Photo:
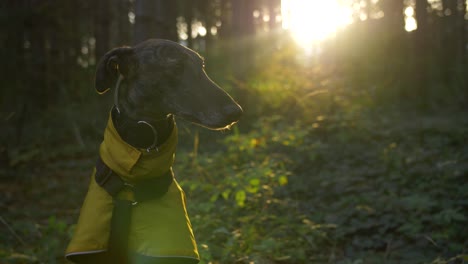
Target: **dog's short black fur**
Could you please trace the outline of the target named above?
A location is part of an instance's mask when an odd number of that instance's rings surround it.
[[[225,92],[208,77],[204,69],[204,61],[202,57],[192,50],[172,41],[157,39],[151,39],[132,47],[122,47],[114,49],[105,54],[98,64],[96,73],[95,88],[99,93],[103,93],[112,88],[116,87],[115,105],[112,115],[115,126],[121,137],[130,144],[137,147],[143,137],[138,132],[128,128],[128,120],[143,120],[153,126],[157,132],[158,145],[164,143],[173,128],[172,116],[177,116],[210,129],[218,130],[227,129],[240,119],[242,108]],[[108,260],[110,256],[105,254],[92,258],[99,262]],[[170,263],[187,263],[188,260],[180,259],[172,259]],[[87,262],[87,257],[83,255],[82,260]],[[153,260],[150,263],[161,263]]]
[[[103,57],[98,65],[95,83],[97,91],[103,93],[115,85],[120,74],[124,77],[125,83],[119,97],[119,107],[130,117],[137,120],[159,121],[172,114],[211,129],[221,129],[228,128],[238,120],[242,113],[241,107],[225,92],[208,77],[204,69],[204,61],[202,57],[192,50],[172,41],[157,39],[151,39],[132,47],[122,47],[111,50]]]

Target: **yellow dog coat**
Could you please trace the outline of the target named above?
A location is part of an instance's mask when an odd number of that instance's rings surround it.
[[[131,263],[150,262],[154,260],[166,260],[178,258],[183,258],[190,262],[197,263],[199,259],[197,248],[190,221],[186,209],[185,194],[173,176],[172,181],[166,194],[159,198],[137,203],[131,209],[128,243],[129,258]],[[112,119],[110,117],[104,133],[104,139],[99,150],[102,161],[124,181],[131,184],[143,180],[155,177],[160,177],[169,171],[172,175],[172,169],[177,141],[177,129],[175,125],[173,130],[167,141],[159,147],[157,152],[148,152],[134,148],[122,140],[115,128]],[[87,194],[81,209],[79,219],[72,239],[66,251],[66,258],[72,261],[89,263],[98,261],[108,250],[113,208],[113,197],[95,182],[96,169],[94,169]],[[117,194],[120,199],[134,201],[134,196],[131,190],[122,190]]]

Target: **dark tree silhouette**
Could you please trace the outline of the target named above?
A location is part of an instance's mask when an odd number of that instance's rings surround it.
[[[96,58],[100,58],[109,50],[110,46],[111,13],[110,4],[111,4],[110,0],[101,0],[95,2],[95,26],[94,24],[95,30],[95,34],[96,45],[95,54]]]
[[[177,1],[153,0],[135,0],[135,28],[134,43],[138,43],[149,38],[161,38],[176,41],[178,40],[176,24],[177,6]]]
[[[193,3],[195,2],[190,0],[186,0],[184,1],[183,10],[185,21],[187,24],[187,45],[189,48],[193,48],[192,28],[192,25],[194,17],[194,8]]]
[[[232,6],[232,34],[230,38],[232,42],[236,41],[238,44],[232,47],[232,54],[234,75],[239,78],[243,78],[245,74],[245,70],[247,70],[252,61],[252,41],[248,38],[253,36],[255,32],[253,13],[256,1],[252,0],[232,0],[231,4]]]
[[[413,67],[414,90],[416,93],[423,94],[427,93],[428,72],[430,65],[428,65],[428,58],[427,56],[431,49],[430,40],[428,32],[428,4],[427,0],[416,0],[416,6],[415,11],[417,23],[417,29],[414,33],[414,37],[412,53],[414,54]]]

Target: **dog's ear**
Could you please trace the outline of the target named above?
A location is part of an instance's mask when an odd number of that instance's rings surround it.
[[[97,66],[96,74],[95,79],[95,88],[98,93],[102,94],[108,91],[111,87],[115,85],[120,74],[121,74],[126,78],[134,66],[135,68],[134,50],[130,47],[119,47],[121,48],[116,48],[108,52],[102,57]]]

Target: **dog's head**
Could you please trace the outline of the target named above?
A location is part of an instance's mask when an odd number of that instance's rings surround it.
[[[105,54],[98,64],[95,82],[95,88],[99,93],[103,93],[116,85],[119,75],[124,77],[119,89],[119,106],[126,114],[135,119],[158,120],[170,114],[174,114],[194,123],[213,129],[222,129],[228,127],[237,122],[242,113],[242,108],[224,91],[209,78],[204,69],[204,62],[202,57],[192,50],[172,41],[156,39],[151,39],[132,47],[123,47],[114,49]]]

